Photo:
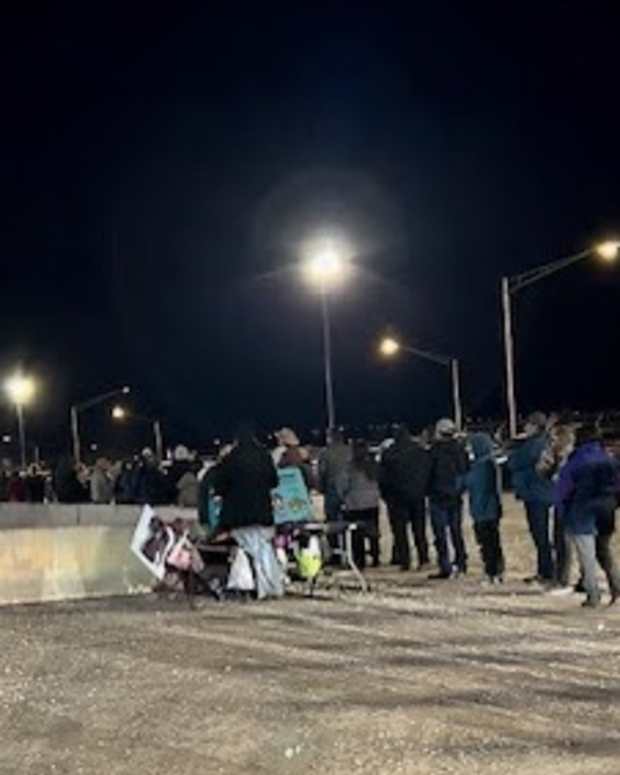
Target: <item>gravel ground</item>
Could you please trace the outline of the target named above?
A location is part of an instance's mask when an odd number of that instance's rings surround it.
[[[190,612],[185,601],[145,597],[9,608],[0,611],[0,648],[3,655],[0,686],[1,774],[77,773],[177,775],[200,773],[371,773],[553,775],[620,774],[620,607],[583,613],[579,597],[557,598],[527,588],[519,579],[530,570],[531,550],[520,513],[511,508],[503,526],[511,576],[503,588],[482,589],[474,542],[468,535],[473,568],[467,580],[429,583],[424,576],[380,569],[369,574],[374,588],[370,595],[321,591],[314,601],[295,595],[271,604],[209,604]]]

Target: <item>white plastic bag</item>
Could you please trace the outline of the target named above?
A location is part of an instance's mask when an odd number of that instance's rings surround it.
[[[235,556],[230,568],[227,585],[227,589],[247,592],[255,590],[255,583],[251,565],[247,555],[242,549],[237,548]]]

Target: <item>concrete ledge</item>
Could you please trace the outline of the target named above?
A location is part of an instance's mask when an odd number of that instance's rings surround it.
[[[153,584],[153,577],[130,552],[129,543],[134,527],[44,527],[5,530],[0,533],[0,605],[100,596],[120,595],[147,592]]]
[[[88,526],[135,526],[142,507],[137,505],[60,504],[0,503],[0,530],[13,529]],[[156,509],[164,519],[169,520],[179,516],[187,520],[197,520],[197,510],[171,506],[161,506]]]

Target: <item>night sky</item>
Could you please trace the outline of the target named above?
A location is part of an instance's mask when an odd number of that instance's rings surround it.
[[[124,383],[132,384],[134,410],[162,417],[168,440],[202,444],[249,418],[268,429],[285,423],[306,430],[323,424],[320,300],[300,282],[297,266],[303,241],[318,233],[339,233],[354,246],[356,275],[332,300],[337,420],[357,424],[402,419],[425,423],[449,411],[449,379],[441,368],[406,356],[387,366],[372,351],[378,332],[390,325],[414,345],[461,357],[464,398],[470,412],[498,415],[504,411],[498,287],[501,274],[513,274],[620,234],[619,13],[611,3],[498,4],[496,12],[472,11],[469,3],[428,3],[408,12],[354,4],[231,5],[185,4],[68,5],[61,2],[5,13],[0,21],[3,82],[2,157],[2,285],[0,366],[5,374],[19,363],[41,380],[39,398],[28,414],[30,439],[51,452],[68,443],[68,405]],[[519,398],[522,409],[620,406],[617,358],[620,271],[591,260],[522,293],[515,306]],[[129,445],[143,440],[111,424],[102,408],[84,416],[84,440]],[[13,415],[5,404],[0,412],[1,432],[13,432]]]

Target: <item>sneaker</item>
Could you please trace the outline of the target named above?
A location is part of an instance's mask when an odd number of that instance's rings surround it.
[[[611,593],[611,597],[609,602],[609,606],[613,606],[620,598],[620,591],[612,591]]]
[[[524,583],[529,584],[534,584],[538,583],[542,580],[540,576],[536,575],[532,576],[526,577],[523,580]]]
[[[593,608],[593,609],[598,607],[600,603],[600,599],[588,597],[582,604],[583,609],[584,608]]]
[[[553,586],[548,590],[548,594],[555,596],[568,596],[574,594],[574,588],[571,586]]]

